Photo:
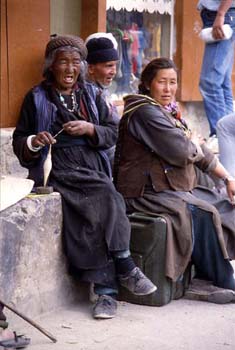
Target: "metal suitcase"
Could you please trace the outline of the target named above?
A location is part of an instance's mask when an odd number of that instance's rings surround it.
[[[168,303],[173,299],[177,299],[182,297],[185,284],[189,274],[185,272],[184,276],[180,282],[174,283],[168,278],[165,275],[165,252],[167,232],[167,225],[164,218],[157,216],[152,216],[141,213],[134,213],[128,216],[131,224],[131,235],[130,248],[132,256],[136,264],[152,281],[157,287],[156,292],[146,296],[136,296],[132,294],[127,290],[120,286],[119,296],[119,300],[125,301],[138,304],[154,306],[162,306]]]

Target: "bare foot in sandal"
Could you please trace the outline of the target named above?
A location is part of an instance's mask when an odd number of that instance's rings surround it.
[[[17,335],[16,332],[13,331],[9,329],[5,329],[0,332],[0,349],[9,350],[14,349],[18,349],[25,348],[30,342],[30,338],[26,338],[25,336],[21,335]]]

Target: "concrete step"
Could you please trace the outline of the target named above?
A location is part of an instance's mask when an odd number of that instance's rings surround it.
[[[12,303],[22,312],[30,313],[30,317],[54,310],[63,305],[69,305],[76,300],[83,300],[87,293],[81,285],[76,282],[68,275],[66,267],[66,260],[62,252],[62,242],[61,237],[62,219],[61,198],[59,193],[53,193],[49,195],[39,195],[29,196],[1,212],[0,219],[0,298],[7,303]]]

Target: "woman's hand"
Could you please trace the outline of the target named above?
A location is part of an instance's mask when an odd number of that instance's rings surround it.
[[[39,147],[45,147],[43,146],[48,145],[56,143],[56,141],[50,133],[46,131],[41,131],[43,132],[39,132],[36,136],[32,138],[31,142],[32,146],[36,148]]]
[[[95,134],[95,129],[93,124],[89,122],[78,120],[74,121],[70,121],[66,123],[63,125],[63,129],[69,134],[73,136],[77,136],[86,135],[90,137],[93,137]]]
[[[203,138],[200,134],[194,135],[196,134],[192,133],[190,138],[193,143],[195,143],[195,144],[200,146],[205,143],[205,138]]]
[[[218,161],[216,167],[213,169],[212,174],[217,177],[219,178],[217,179],[223,180],[224,184],[225,184],[228,196],[232,204],[235,205],[235,178],[229,174],[222,164]]]

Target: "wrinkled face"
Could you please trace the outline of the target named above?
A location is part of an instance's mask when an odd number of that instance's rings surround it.
[[[52,65],[51,70],[53,74],[55,80],[54,84],[57,89],[62,93],[70,93],[72,89],[78,78],[80,71],[80,65],[81,61],[79,52],[73,51],[68,52],[66,51],[59,51],[56,55],[55,59]]]
[[[177,75],[176,71],[172,68],[168,68],[166,69],[160,69],[155,77],[152,81],[150,87],[150,96],[162,105],[167,105],[175,100],[175,97],[178,85],[177,82]]]
[[[92,64],[89,64],[88,69],[89,74],[92,79],[96,82],[100,83],[102,86],[106,86],[107,87],[111,85],[112,81],[116,74],[116,69],[117,61],[110,61],[108,62]]]

